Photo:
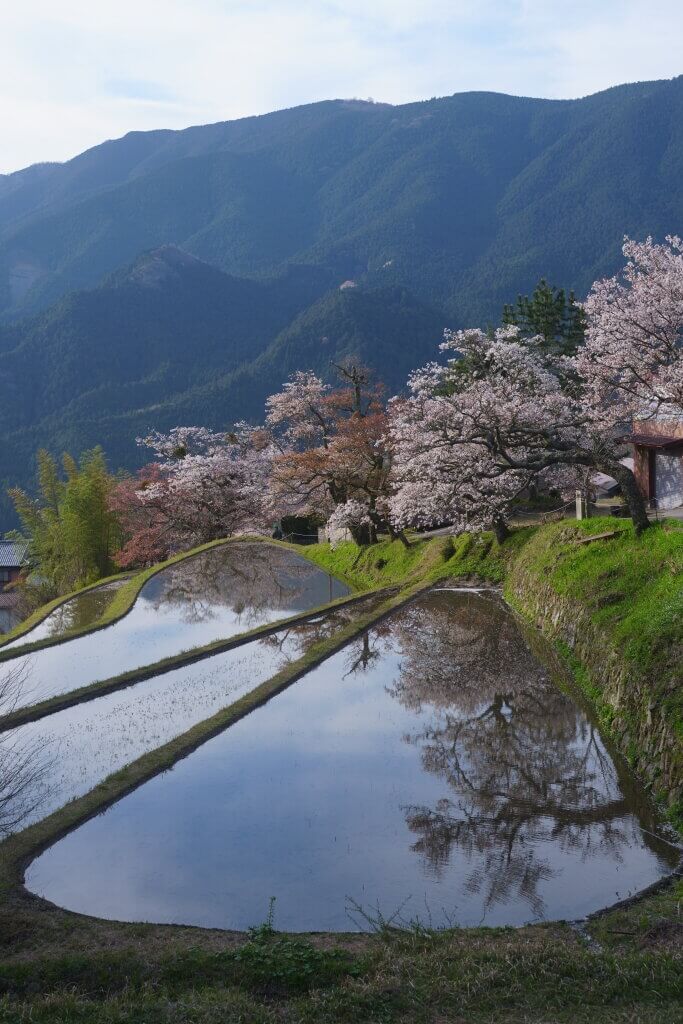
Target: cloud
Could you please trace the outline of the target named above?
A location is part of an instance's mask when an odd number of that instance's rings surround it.
[[[570,5],[554,0],[362,0],[141,0],[59,0],[27,0],[5,7],[0,38],[0,116],[3,126],[0,172],[41,160],[66,158],[103,140],[135,129],[174,128],[243,116],[331,97],[366,96],[397,103],[473,89],[560,98],[584,95],[620,82],[673,76],[682,70],[676,48],[661,41],[683,37],[683,5],[677,0],[653,0],[648,6],[634,0],[576,0]]]

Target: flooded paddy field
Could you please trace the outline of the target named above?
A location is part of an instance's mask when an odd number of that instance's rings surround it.
[[[350,622],[351,614],[371,610],[377,599],[369,598],[352,608],[343,608],[194,663],[130,685],[121,690],[76,705],[9,731],[3,737],[19,753],[30,752],[30,765],[39,775],[28,796],[31,806],[30,813],[21,820],[22,827],[43,818],[66,803],[86,793],[105,778],[146,753],[154,750],[230,705],[305,653],[314,643],[332,636]],[[12,808],[4,806],[1,813],[7,815]]]
[[[63,603],[29,631],[6,644],[2,645],[1,652],[25,644],[47,639],[55,639],[71,631],[81,630],[94,625],[104,612],[116,591],[129,580],[119,579],[77,594]]]
[[[132,670],[196,646],[232,636],[315,607],[348,593],[349,588],[291,551],[269,545],[244,542],[213,548],[166,568],[150,579],[143,587],[130,612],[108,628],[12,659],[0,665],[0,673],[12,667],[25,673],[24,693],[18,704],[27,705]],[[46,621],[22,638],[22,643],[41,638]],[[91,602],[103,599],[93,590]],[[63,609],[57,609],[49,618],[57,616]],[[74,614],[67,609],[62,615]]]
[[[679,855],[660,833],[655,810],[625,764],[610,753],[589,713],[554,681],[545,665],[532,653],[513,616],[496,595],[441,590],[400,609],[264,705],[49,848],[28,867],[27,888],[68,909],[107,918],[244,928],[264,920],[270,896],[276,897],[275,926],[288,930],[354,930],[367,924],[366,916],[443,925],[516,925],[533,920],[581,917],[647,886],[674,868]],[[265,640],[230,654],[263,660],[241,670],[249,688],[279,663]],[[107,732],[96,717],[76,731],[101,730],[74,765],[87,764]],[[149,705],[150,731],[160,729],[176,694]],[[192,668],[205,674],[214,658]],[[103,697],[85,707],[106,707]]]

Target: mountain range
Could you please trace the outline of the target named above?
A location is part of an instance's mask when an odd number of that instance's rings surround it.
[[[342,99],[181,131],[136,132],[93,148],[63,164],[40,164],[0,178],[0,483],[28,483],[37,446],[75,451],[102,442],[114,467],[137,464],[136,434],[182,422],[224,427],[238,418],[259,419],[265,397],[295,369],[310,367],[327,374],[331,363],[352,354],[377,367],[391,391],[399,389],[409,369],[434,356],[444,327],[498,322],[503,304],[530,290],[541,276],[582,296],[595,278],[618,267],[622,235],[660,237],[683,228],[683,77],[622,86],[582,99],[563,102],[474,92],[400,106]],[[6,506],[0,508],[0,526],[7,526]]]

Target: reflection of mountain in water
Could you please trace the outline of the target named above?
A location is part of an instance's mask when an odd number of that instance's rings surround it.
[[[146,585],[141,596],[159,612],[172,607],[180,611],[184,622],[201,622],[213,619],[221,609],[229,608],[247,623],[260,621],[266,610],[285,609],[292,614],[327,602],[348,593],[348,588],[287,549],[266,545],[245,543],[210,549],[165,570]]]
[[[405,735],[405,741],[420,748],[423,767],[448,783],[449,795],[432,806],[410,806],[405,810],[408,827],[418,837],[414,845],[437,875],[448,865],[455,847],[476,865],[466,882],[467,889],[483,893],[485,906],[522,898],[539,917],[545,908],[538,890],[541,882],[554,876],[553,851],[572,851],[586,860],[598,854],[619,862],[638,836],[633,787],[608,754],[595,727],[569,696],[559,690],[529,650],[513,618],[501,602],[476,595],[431,594],[428,599],[403,611],[392,623],[392,635],[400,644],[402,655],[400,674],[390,691],[405,707],[423,715],[418,729]],[[639,818],[650,831],[655,826],[648,806],[641,800],[635,803]],[[667,855],[666,845],[654,840],[658,852]]]

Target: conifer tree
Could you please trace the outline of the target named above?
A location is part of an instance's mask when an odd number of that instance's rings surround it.
[[[544,340],[546,348],[555,354],[573,355],[585,338],[585,318],[582,308],[576,301],[573,290],[568,294],[562,289],[549,285],[545,279],[541,278],[531,296],[519,294],[516,303],[504,305],[502,324],[518,327],[522,339],[541,336]]]

